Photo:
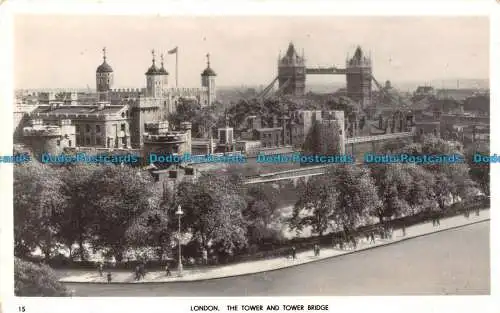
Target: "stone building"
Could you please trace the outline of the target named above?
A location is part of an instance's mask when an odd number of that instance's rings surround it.
[[[305,92],[306,69],[304,57],[303,56],[299,56],[294,47],[293,43],[290,43],[288,47],[287,51],[284,57],[279,59],[278,64],[278,81],[279,87],[285,95],[298,96],[304,96]]]
[[[24,127],[23,132],[25,143],[30,146],[35,157],[40,158],[42,154],[47,153],[53,155],[55,155],[63,153],[65,148],[74,147],[76,139],[76,135],[75,126],[71,124],[71,120],[65,119],[58,120],[58,123],[50,124],[44,124],[42,119],[37,118],[31,121],[31,126]]]
[[[371,58],[365,56],[360,46],[358,46],[352,58],[346,61],[346,63],[347,97],[360,104],[361,108],[364,109],[371,105],[372,93],[372,63]]]
[[[129,106],[125,105],[112,105],[102,102],[97,105],[85,106],[63,106],[59,105],[44,106],[40,106],[28,114],[31,119],[40,120],[46,125],[60,125],[63,121],[69,121],[70,124],[75,127],[75,139],[71,144],[75,146],[111,148],[132,148],[132,135],[130,130],[131,118],[131,114]]]

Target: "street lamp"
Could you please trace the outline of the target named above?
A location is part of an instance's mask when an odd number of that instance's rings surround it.
[[[178,208],[176,212],[175,213],[178,217],[178,250],[179,248],[178,255],[178,275],[181,276],[182,276],[183,267],[182,263],[181,250],[181,218],[183,214],[183,212],[181,209],[181,205],[178,205]]]

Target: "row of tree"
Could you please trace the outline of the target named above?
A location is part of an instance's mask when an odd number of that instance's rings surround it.
[[[198,256],[203,248],[217,255],[233,255],[247,251],[248,247],[257,246],[268,240],[279,238],[279,196],[280,190],[265,184],[248,187],[241,184],[242,177],[235,172],[230,175],[205,173],[195,182],[183,182],[177,185],[174,192],[162,184],[154,182],[148,173],[124,166],[107,166],[75,165],[64,167],[53,167],[35,161],[14,166],[14,183],[15,253],[22,258],[38,248],[49,259],[58,248],[68,249],[71,258],[87,259],[88,247],[113,256],[120,262],[128,250],[152,249],[160,260],[171,252],[180,237],[186,248],[187,255]],[[322,234],[330,229],[353,228],[377,218],[381,220],[418,213],[429,208],[444,209],[450,196],[467,200],[477,194],[478,188],[489,195],[489,167],[460,163],[439,165],[375,164],[368,166],[340,165],[332,166],[327,174],[311,178],[297,189],[298,199],[290,225],[292,229],[300,230],[310,225],[315,233]],[[388,146],[394,152],[402,152],[414,155],[459,153],[445,141],[430,137],[420,143],[414,143],[400,148]],[[178,232],[176,210],[180,204],[183,211],[181,235]]]
[[[304,183],[300,197],[294,208],[294,214],[290,221],[290,227],[300,232],[307,226],[316,234],[322,235],[329,230],[338,231],[346,228],[351,230],[361,225],[373,222],[374,217],[381,222],[395,218],[412,215],[428,210],[443,211],[449,202],[460,200],[466,203],[474,199],[481,191],[485,194],[489,195],[489,165],[473,163],[473,153],[487,153],[486,147],[475,146],[465,152],[464,157],[469,161],[464,163],[418,164],[372,164],[365,166],[341,165],[331,167],[325,175],[313,177]],[[384,152],[403,153],[416,156],[420,155],[463,154],[446,141],[433,137],[427,137],[421,142],[398,147],[387,145]]]
[[[153,249],[160,260],[172,250],[179,238],[192,249],[192,255],[199,256],[202,249],[213,250],[215,254],[230,255],[274,233],[270,227],[272,216],[276,210],[275,191],[259,187],[241,188],[240,178],[236,176],[204,174],[195,182],[184,182],[179,184],[174,192],[160,183],[154,183],[149,174],[124,166],[105,166],[77,165],[65,167],[52,167],[35,162],[15,166],[14,179],[15,252],[18,257],[26,257],[38,248],[47,259],[53,256],[59,247],[68,250],[71,258],[87,259],[89,246],[121,261],[127,251],[147,247]],[[178,232],[176,210],[179,204],[184,212],[181,235]]]

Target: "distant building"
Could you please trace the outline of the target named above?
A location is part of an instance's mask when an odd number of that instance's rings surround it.
[[[436,93],[435,89],[431,86],[418,86],[413,95],[418,97],[421,96],[435,96],[436,94]]]
[[[284,95],[299,96],[299,97],[304,96],[305,92],[306,70],[304,56],[299,56],[292,42],[290,43],[286,53],[278,62],[278,80],[279,87]]]
[[[365,56],[360,46],[358,46],[355,51],[354,55],[351,59],[346,61],[347,96],[354,101],[358,103],[363,110],[371,105],[372,93],[372,62],[370,58]]]
[[[60,105],[40,106],[28,114],[30,118],[43,121],[44,124],[51,125],[60,125],[63,121],[69,121],[75,128],[75,139],[72,143],[73,146],[110,148],[132,148],[132,141],[137,141],[139,134],[130,130],[131,120],[131,111],[129,106],[125,105],[112,105],[102,102],[97,105],[87,106],[66,106]]]
[[[175,154],[181,156],[187,153],[192,154],[191,122],[183,122],[181,125],[181,129],[177,131],[169,130],[170,131],[155,134],[147,133],[144,136],[144,145],[143,149],[145,157],[149,160],[148,156],[153,153],[159,155],[166,155]]]
[[[30,126],[24,128],[23,133],[26,145],[29,145],[35,157],[40,158],[45,153],[56,155],[63,153],[65,148],[74,147],[76,139],[75,133],[75,126],[71,124],[71,120],[65,119],[58,121],[58,124],[44,124],[43,119],[33,119]]]

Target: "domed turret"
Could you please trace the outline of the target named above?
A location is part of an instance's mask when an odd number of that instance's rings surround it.
[[[169,75],[169,74],[164,67],[164,58],[162,53],[161,55],[161,66],[159,70],[157,71],[162,75]]]
[[[157,98],[162,96],[164,88],[166,87],[166,79],[168,74],[163,66],[163,61],[162,62],[162,67],[160,68],[156,67],[155,60],[155,52],[156,51],[152,50],[152,64],[145,74],[146,76],[146,96],[151,97]],[[162,59],[163,60],[163,56]]]
[[[207,68],[202,72],[201,76],[216,76],[216,74],[215,72],[210,66],[209,54],[207,54]]]
[[[103,48],[103,63],[97,67],[96,72],[97,73],[112,73],[113,71],[112,67],[106,62],[106,50],[107,49]]]
[[[106,61],[106,48],[103,48],[103,62],[96,70],[96,88],[98,95],[98,101],[109,101],[109,92],[113,84],[114,77],[113,70],[110,65]]]

